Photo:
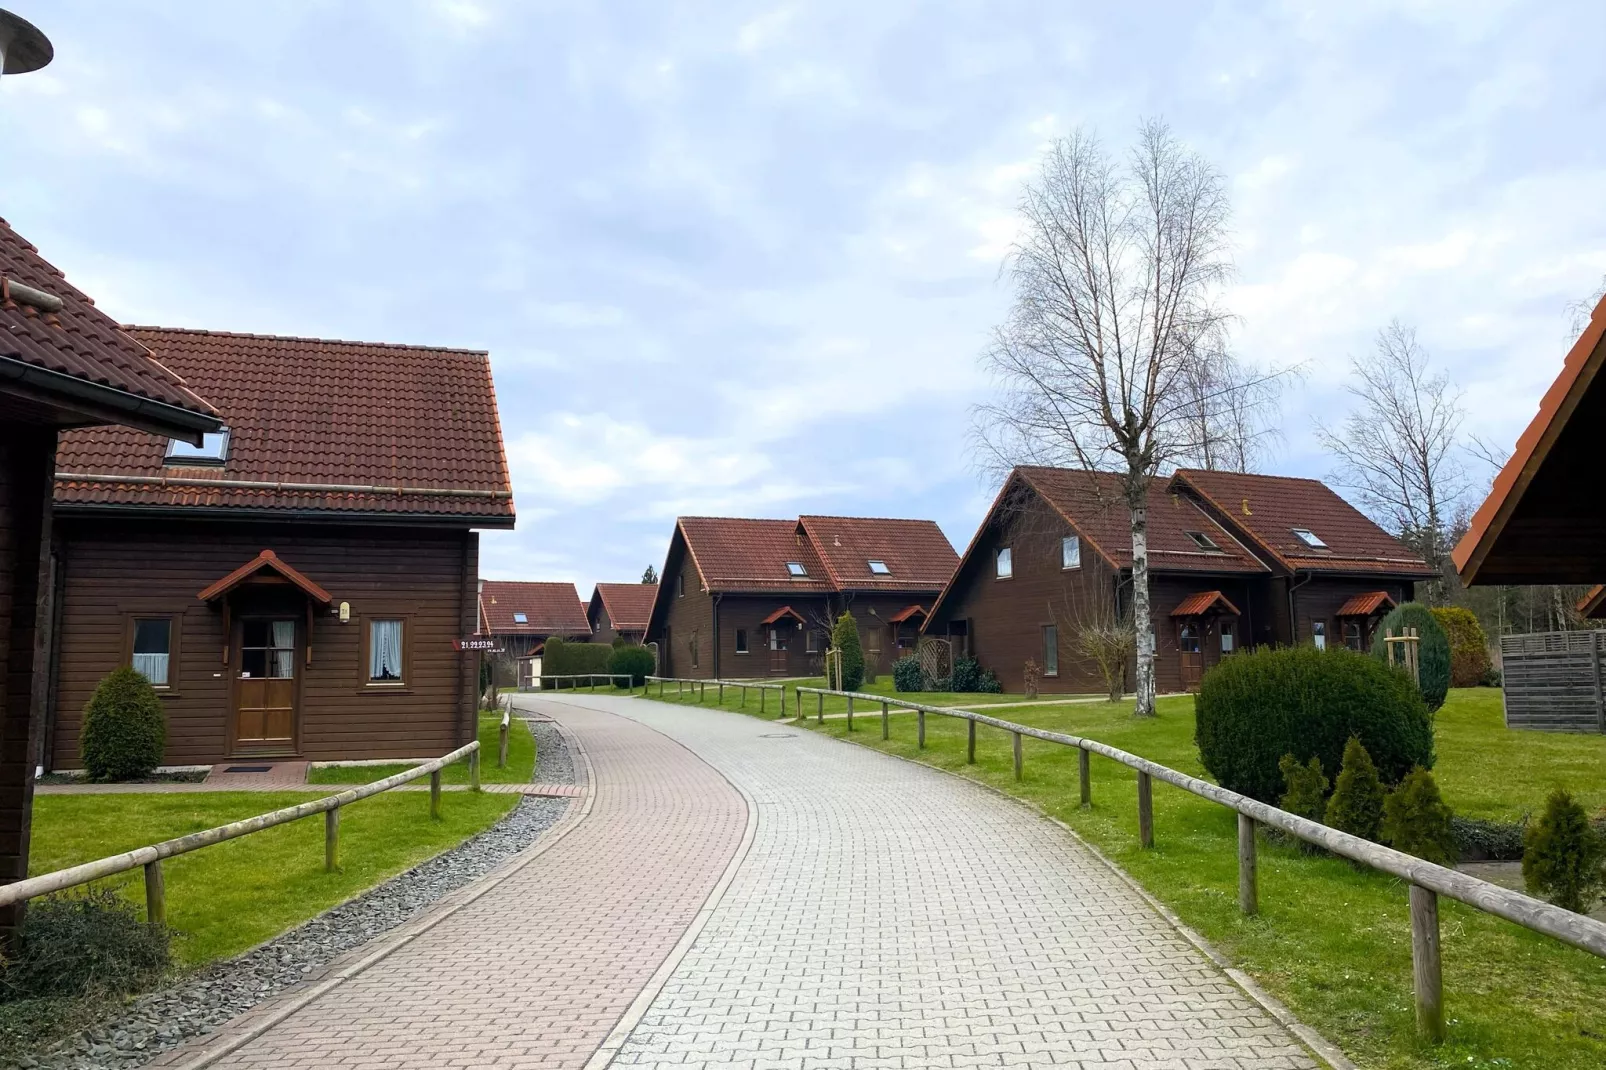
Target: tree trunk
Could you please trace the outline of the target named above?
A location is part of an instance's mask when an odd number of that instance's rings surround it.
[[[1131,505],[1133,612],[1133,626],[1135,630],[1136,658],[1135,686],[1136,698],[1134,713],[1135,717],[1151,717],[1155,715],[1155,638],[1152,626],[1147,555],[1146,492],[1142,504]]]

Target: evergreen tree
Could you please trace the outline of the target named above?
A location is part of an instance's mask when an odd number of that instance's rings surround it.
[[[654,567],[650,563],[643,573],[641,581],[644,584],[655,584],[659,582],[658,575]]]
[[[1457,851],[1455,839],[1451,829],[1452,812],[1444,803],[1439,789],[1431,773],[1417,766],[1385,800],[1381,832],[1382,840],[1396,849],[1441,865],[1453,864]]]
[[[1384,809],[1385,789],[1369,754],[1357,736],[1351,736],[1345,747],[1340,772],[1326,810],[1326,823],[1333,828],[1371,840],[1376,840]]]
[[[1312,756],[1307,763],[1301,763],[1290,753],[1283,756],[1279,763],[1286,789],[1279,803],[1280,808],[1289,813],[1321,823],[1323,817],[1325,796],[1329,785],[1319,758]]]
[[[844,611],[835,623],[832,633],[832,645],[840,651],[841,663],[841,690],[857,691],[863,682],[865,665],[856,622],[851,613]]]
[[[1549,796],[1543,817],[1526,830],[1522,870],[1529,894],[1542,895],[1555,905],[1580,913],[1586,913],[1597,903],[1606,884],[1606,841],[1591,825],[1584,809],[1564,789],[1558,788]]]

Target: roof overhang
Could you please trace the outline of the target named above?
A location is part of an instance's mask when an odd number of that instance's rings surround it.
[[[217,415],[189,410],[116,388],[36,366],[11,356],[0,355],[0,389],[49,407],[61,414],[65,426],[124,425],[162,436],[179,438],[200,446],[203,434],[220,430],[224,424]]]
[[[763,625],[769,625],[777,623],[783,619],[790,618],[800,625],[805,624],[805,618],[794,610],[791,606],[787,605],[776,610],[759,622]]]
[[[1395,608],[1397,604],[1394,598],[1385,591],[1381,590],[1352,596],[1334,614],[1338,617],[1367,617],[1380,612],[1386,612]]]
[[[1211,616],[1240,616],[1239,610],[1218,590],[1197,592],[1184,598],[1170,613],[1172,618]]]
[[[917,616],[923,618],[929,615],[923,606],[917,605],[910,605],[889,618],[889,624],[901,624]]]
[[[1606,619],[1606,584],[1594,586],[1578,603],[1577,609],[1581,616],[1587,619]]]
[[[248,584],[264,572],[268,572],[302,591],[309,598],[319,605],[328,605],[333,601],[332,596],[318,584],[282,560],[270,549],[263,549],[258,556],[202,590],[197,596],[200,601],[211,602],[221,598],[242,585]]]

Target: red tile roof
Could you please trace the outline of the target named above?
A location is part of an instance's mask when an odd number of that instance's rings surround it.
[[[936,523],[928,520],[889,519],[804,515],[798,523],[810,539],[837,590],[940,590],[953,574],[959,557]],[[868,562],[879,561],[887,567],[886,575],[873,573]]]
[[[58,458],[57,503],[79,505],[356,512],[470,518],[478,526],[511,526],[514,512],[488,357],[481,351],[137,327],[129,330],[217,405],[230,431],[227,462],[222,467],[165,466],[166,439],[121,427],[81,430],[64,434]]]
[[[1588,592],[1580,601],[1577,606],[1578,613],[1587,619],[1595,619],[1606,618],[1606,585],[1597,585]]]
[[[1171,611],[1170,617],[1184,617],[1199,616],[1209,613],[1218,612],[1234,616],[1240,615],[1238,609],[1219,591],[1211,591],[1197,592],[1188,596]]]
[[[1300,478],[1199,470],[1179,470],[1172,480],[1172,489],[1191,491],[1213,506],[1255,546],[1289,569],[1351,573],[1364,572],[1415,577],[1432,576],[1432,571],[1423,560],[1320,481]],[[1313,549],[1294,533],[1295,528],[1309,530],[1327,544],[1327,551]]]
[[[784,590],[824,593],[835,589],[810,540],[803,535],[796,521],[740,518],[682,517],[676,522],[705,589],[711,592]],[[786,565],[793,560],[805,568],[805,576],[792,577]]]
[[[301,590],[319,604],[328,605],[333,597],[323,588],[304,574],[279,558],[272,549],[263,549],[259,555],[202,590],[196,597],[201,601],[211,601],[222,596],[263,570],[271,571]]]
[[[760,621],[761,626],[773,624],[784,618],[790,617],[800,625],[806,623],[806,619],[789,605],[775,610]]]
[[[917,616],[926,617],[928,613],[924,606],[917,605],[910,605],[887,619],[890,624],[900,624]]]
[[[593,602],[599,600],[606,611],[612,627],[616,630],[642,631],[646,629],[658,588],[658,584],[638,583],[597,583],[594,590]]]
[[[1395,601],[1386,591],[1377,591],[1353,596],[1340,606],[1335,615],[1339,617],[1362,617],[1369,616],[1384,609],[1392,610],[1396,605]]]
[[[588,636],[592,633],[584,604],[580,601],[576,587],[572,583],[505,581],[484,580],[480,592],[480,631],[485,634],[501,635],[522,634],[569,636]],[[515,622],[514,613],[523,613],[527,618],[525,623]]]
[[[180,410],[164,414],[160,408],[147,407],[147,423],[165,427],[176,416],[186,428],[198,425],[193,415],[212,416],[215,410],[180,375],[154,358],[149,350],[93,304],[92,300],[67,282],[63,274],[40,256],[37,250],[0,218],[0,281],[0,344],[0,360],[32,366]],[[44,312],[27,303],[10,299],[9,285],[13,281],[62,299],[60,312]]]
[[[1148,498],[1148,549],[1150,570],[1163,572],[1188,571],[1256,573],[1269,571],[1228,531],[1189,499],[1168,493],[1164,479],[1151,482]],[[1023,466],[1014,470],[1078,531],[1086,547],[1120,568],[1131,568],[1130,516],[1120,484],[1120,477],[1113,473],[1081,470]],[[1220,550],[1205,550],[1189,535],[1189,531],[1204,533]]]

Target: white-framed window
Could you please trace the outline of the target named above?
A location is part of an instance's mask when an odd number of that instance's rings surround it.
[[[164,462],[171,464],[222,465],[227,461],[230,433],[226,427],[216,432],[204,433],[202,445],[198,446],[180,439],[169,439]]]
[[[1326,628],[1326,622],[1319,620],[1313,620],[1311,624],[1313,644],[1319,650],[1325,650],[1327,641]]]
[[[1010,547],[1002,547],[997,550],[995,556],[995,576],[1000,579],[1012,577],[1012,551]]]
[[[806,577],[808,574],[805,565],[798,561],[787,561],[786,566],[788,573],[791,577]]]
[[[1062,538],[1062,569],[1068,570],[1081,568],[1080,554],[1080,537],[1073,535]]]
[[[885,561],[872,559],[867,562],[869,570],[873,575],[884,576],[891,574],[890,570]]]
[[[1220,648],[1223,655],[1231,654],[1235,650],[1236,630],[1236,623],[1231,620],[1222,620],[1220,624]]]
[[[370,621],[368,678],[370,683],[403,683],[403,621],[399,619],[375,619]]]
[[[160,688],[169,687],[172,646],[172,618],[135,618],[131,662],[132,668],[146,677],[153,686]]]
[[[1293,528],[1291,532],[1309,547],[1315,549],[1327,549],[1328,545],[1311,530],[1303,528]]]
[[[1186,531],[1187,536],[1202,550],[1209,552],[1221,552],[1221,548],[1208,533],[1201,531]]]
[[[675,578],[675,596],[679,598],[684,596],[684,574],[678,574]]]
[[[806,632],[805,641],[805,652],[812,654],[820,652],[820,634],[818,630],[812,629]]]
[[[528,618],[526,612],[514,612],[512,616],[515,624],[523,625],[528,624]]]
[[[738,627],[735,631],[735,654],[749,654],[748,634],[746,629]]]
[[[1050,624],[1042,626],[1043,652],[1043,676],[1057,676],[1058,670],[1058,654],[1057,625]]]

